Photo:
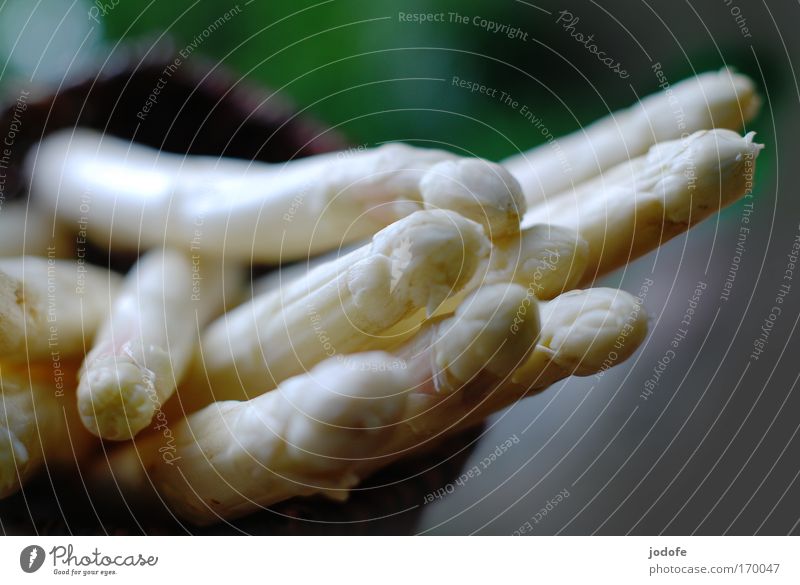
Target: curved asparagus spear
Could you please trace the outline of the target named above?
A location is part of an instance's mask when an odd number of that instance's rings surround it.
[[[485,226],[493,237],[517,231],[526,204],[517,184],[502,167],[481,161],[458,158],[443,151],[393,144],[357,153],[333,153],[277,164],[170,154],[83,129],[50,135],[28,159],[32,197],[67,223],[83,220],[89,237],[102,244],[131,249],[164,245],[248,261],[276,262],[298,259],[370,237],[380,229],[419,209],[440,207],[455,210]]]
[[[16,367],[5,364],[0,369],[0,499],[15,493],[25,481],[43,466],[59,466],[82,460],[92,449],[94,442],[79,422],[73,396],[75,368],[58,362],[54,370],[53,364],[29,367],[25,366]]]
[[[381,446],[376,454],[359,466],[359,477],[365,477],[380,468],[402,457],[432,448],[443,438],[479,424],[489,416],[571,375],[584,376],[602,372],[628,358],[639,346],[647,334],[647,316],[636,298],[623,291],[599,288],[567,293],[553,300],[539,302],[540,330],[535,346],[522,365],[509,376],[499,376],[493,380],[473,379],[452,396],[442,395],[425,386],[419,386],[408,396],[402,421],[389,442]]]
[[[154,415],[171,395],[186,370],[199,337],[199,329],[223,307],[223,289],[227,279],[235,278],[230,271],[222,272],[219,262],[189,257],[178,251],[166,249],[153,251],[142,257],[125,280],[122,289],[84,362],[77,391],[78,406],[84,426],[94,434],[105,439],[120,440],[128,439],[149,425]]]
[[[31,257],[0,259],[0,355],[5,360],[33,360],[52,356],[63,357],[83,354],[94,333],[107,315],[120,283],[120,277],[110,271],[79,262]]]
[[[314,269],[298,281],[254,299],[225,314],[209,326],[201,339],[202,361],[196,369],[198,381],[207,378],[217,398],[250,396],[268,390],[289,377],[301,373],[331,355],[352,353],[365,349],[394,324],[422,309],[431,314],[446,299],[461,289],[472,277],[481,258],[488,255],[489,245],[481,226],[451,211],[419,211],[376,233],[371,243],[337,260]]]
[[[172,508],[185,518],[199,524],[235,517],[293,496],[321,493],[335,499],[346,499],[348,491],[364,477],[363,471],[388,462],[381,454],[421,413],[408,409],[416,393],[459,404],[461,397],[453,393],[470,381],[505,378],[528,356],[539,329],[535,303],[524,319],[517,316],[526,293],[522,286],[499,284],[477,291],[454,316],[429,323],[414,340],[390,354],[376,352],[326,359],[306,374],[285,381],[276,390],[249,401],[216,403],[188,417],[174,429],[175,449],[166,460],[160,454],[158,437],[139,440],[112,456],[111,470],[124,489],[137,489],[151,480]]]
[[[507,159],[503,163],[519,181],[530,206],[534,207],[550,197],[568,189],[625,161],[645,153],[649,147],[658,142],[673,140],[700,130],[714,128],[738,130],[758,113],[761,103],[751,79],[727,69],[687,79],[663,91],[649,96],[627,109],[617,112],[567,136]]]
[[[754,132],[743,137],[729,130],[699,131],[684,139],[657,144],[642,158],[624,164],[610,174],[610,183],[597,179],[580,188],[577,193],[569,192],[553,197],[529,211],[522,224],[550,223],[575,229],[588,244],[588,261],[584,282],[617,268],[650,251],[742,197],[751,189],[756,158],[763,146],[753,142]]]
[[[462,290],[456,292],[442,303],[435,314],[444,315],[453,312],[463,301],[466,296],[485,285],[504,282],[517,284],[526,289],[529,299],[549,299],[575,287],[584,274],[588,259],[588,246],[575,230],[558,226],[539,224],[522,229],[519,236],[511,236],[492,242],[491,254],[483,259],[472,278]],[[372,349],[387,349],[412,336],[426,317],[420,311],[395,324],[381,338],[373,340]]]

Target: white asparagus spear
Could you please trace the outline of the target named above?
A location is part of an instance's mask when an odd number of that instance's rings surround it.
[[[57,217],[66,222],[84,221],[89,237],[105,245],[131,249],[169,244],[179,249],[200,249],[204,252],[247,261],[273,262],[300,259],[366,238],[400,218],[422,208],[450,208],[486,226],[491,237],[517,232],[526,204],[516,181],[501,166],[473,159],[459,159],[443,151],[391,144],[357,153],[334,153],[278,164],[169,154],[86,130],[51,134],[31,155],[28,162],[32,198],[46,208],[56,210]]]
[[[31,257],[0,259],[0,354],[3,360],[31,360],[54,356],[62,357],[82,355],[97,329],[107,315],[121,280],[118,274],[82,262]]]
[[[497,272],[491,282],[513,281],[525,267],[536,269],[529,265],[544,254],[550,256],[545,249],[560,251],[571,255],[577,235],[563,228],[546,228],[538,226],[528,230],[528,234],[520,234],[519,225],[526,206],[517,181],[504,169],[498,165],[477,159],[461,159],[437,164],[423,176],[420,182],[420,190],[428,208],[445,210],[454,209],[464,216],[482,224],[490,239],[494,240],[493,251],[488,261],[493,265],[486,270]],[[277,269],[253,282],[251,288],[253,297],[275,290],[305,276],[311,270],[338,259],[361,246],[351,245],[340,249]],[[559,277],[550,269],[540,290],[557,288],[550,283],[570,280],[570,274]],[[473,279],[481,283],[484,271],[478,270]],[[571,271],[578,271],[579,265],[577,260]],[[520,270],[514,270],[512,265],[518,266]]]
[[[467,295],[486,284],[512,282],[527,288],[529,296],[539,299],[549,299],[574,288],[583,276],[588,259],[588,246],[574,229],[547,225],[533,225],[522,230],[518,236],[511,236],[493,241],[490,255],[482,259],[471,280],[462,290],[455,292],[439,306],[435,315],[445,315],[455,310]],[[307,263],[301,263],[277,270],[256,282],[254,287],[263,292],[274,291],[282,287],[288,287],[308,273],[307,266],[316,267],[335,260],[336,256],[328,255]],[[423,322],[426,316],[422,310],[396,323],[379,338],[373,339],[371,349],[388,349],[411,337]]]
[[[45,466],[60,466],[83,460],[91,451],[95,443],[80,423],[75,406],[73,391],[74,387],[75,368],[55,361],[30,367],[4,364],[0,368],[0,499],[13,494],[38,470]]]
[[[230,270],[223,271],[218,260],[193,258],[174,250],[152,250],[140,259],[127,278],[83,365],[77,392],[78,407],[83,423],[90,432],[104,439],[123,440],[131,438],[149,425],[155,414],[172,394],[187,368],[198,340],[200,330],[223,307],[223,289],[227,284],[226,279],[236,279]]]
[[[432,448],[443,438],[481,423],[487,417],[571,375],[585,376],[600,373],[630,357],[643,341],[647,332],[647,316],[638,299],[621,290],[597,288],[583,291],[571,291],[552,300],[538,303],[541,327],[535,346],[523,365],[515,370],[511,376],[499,376],[492,381],[485,378],[471,380],[458,392],[450,396],[435,391],[430,382],[418,386],[408,395],[402,422],[390,441],[359,465],[358,475],[363,478],[397,459]],[[525,319],[537,305],[527,306],[528,312],[518,310],[515,317]]]
[[[526,390],[545,388],[570,375],[587,376],[602,372],[630,357],[643,341],[648,329],[647,314],[641,304],[641,299],[619,290],[610,288],[593,288],[585,290],[574,290],[561,295],[555,299],[540,304],[540,316],[542,323],[542,330],[535,349],[522,367],[518,368],[512,376],[512,383]]]
[[[530,289],[531,293],[538,299],[550,299],[563,292],[574,288],[583,275],[586,268],[588,257],[588,247],[586,243],[574,229],[548,224],[536,224],[528,226],[521,231],[519,236],[511,236],[492,243],[492,252],[484,267],[478,270],[479,280],[477,274],[467,289],[471,291],[484,284],[502,282],[513,282]]]
[[[290,497],[320,493],[335,499],[345,499],[349,489],[371,473],[397,459],[433,447],[441,438],[479,423],[483,418],[568,375],[597,373],[629,357],[645,337],[648,321],[637,300],[627,293],[610,289],[575,291],[541,304],[541,334],[523,369],[510,376],[539,327],[534,304],[523,314],[519,310],[527,294],[517,285],[493,285],[476,294],[460,316],[444,320],[423,337],[395,350],[391,356],[380,358],[375,354],[349,355],[343,363],[329,359],[307,375],[291,379],[278,390],[246,402],[217,403],[190,417],[176,428],[174,448],[165,459],[159,451],[160,436],[116,452],[110,461],[115,480],[126,489],[138,490],[150,480],[178,515],[202,525],[235,517]],[[490,297],[504,298],[488,329],[492,334],[473,344],[469,341]],[[356,441],[344,432],[363,428],[388,430],[379,440]],[[382,403],[389,396],[402,398],[402,407],[393,400],[390,416],[375,416],[374,402]],[[344,363],[374,374],[356,379],[340,367]],[[334,393],[335,401],[320,389],[320,380]],[[450,378],[441,375],[441,363],[448,364]],[[361,402],[344,402],[353,394],[363,397]],[[288,430],[298,421],[303,434]],[[294,408],[285,408],[287,395]],[[462,360],[446,359],[452,355],[462,356]],[[335,414],[336,424],[326,424]],[[506,296],[497,291],[506,286]]]
[[[13,201],[9,202],[0,202],[0,257],[36,256],[51,257],[65,257],[72,256],[74,252],[74,244],[67,236],[61,225],[55,223],[53,217],[24,201]]]
[[[476,291],[452,317],[429,323],[414,340],[391,354],[376,352],[327,359],[306,374],[284,381],[278,389],[246,402],[218,402],[187,418],[173,429],[174,447],[164,451],[161,437],[150,437],[123,448],[111,457],[111,470],[123,488],[136,490],[151,480],[172,508],[183,517],[199,524],[235,517],[293,496],[321,493],[333,499],[346,499],[349,490],[363,478],[362,470],[375,467],[375,459],[414,420],[405,420],[425,413],[408,411],[411,395],[424,392],[439,400],[462,402],[454,393],[466,383],[507,377],[528,355],[539,330],[535,303],[525,318],[518,320],[518,311],[527,294],[523,288],[512,284],[498,284]]]
[[[531,209],[526,215],[520,237],[510,237],[492,242],[492,254],[485,266],[477,270],[472,282],[465,287],[462,295],[484,282],[510,281],[526,286],[537,298],[546,300],[609,271],[649,251],[742,196],[752,186],[753,164],[762,146],[752,143],[752,133],[743,138],[731,131],[698,132],[685,140],[662,143],[653,147],[649,154],[619,165],[601,177],[582,184],[579,189],[551,198],[548,203]],[[454,295],[440,308],[440,312],[450,311],[463,297]],[[388,333],[397,335],[408,330],[407,323],[400,323]],[[665,202],[652,202],[662,196]]]
[[[588,262],[584,282],[617,268],[650,251],[737,200],[751,190],[756,159],[763,146],[753,141],[754,132],[743,137],[729,130],[699,131],[684,139],[662,143],[655,146],[641,159],[623,164],[623,168],[612,172],[614,179],[607,187],[602,180],[593,181],[577,193],[569,192],[554,197],[528,211],[522,225],[549,223],[575,229],[588,244]]]
[[[460,290],[454,290],[433,314],[439,316],[446,315],[454,311],[470,293],[487,284],[513,282],[525,288],[529,299],[548,299],[575,287],[582,276],[588,256],[586,244],[574,230],[556,226],[534,225],[523,230],[518,238],[512,236],[492,242],[491,256],[481,258],[471,280]],[[234,379],[237,370],[230,366],[232,360],[215,344],[205,364],[199,363],[180,400],[183,411],[170,413],[176,416],[191,412],[216,400],[245,399],[249,397],[238,378]],[[256,282],[253,286],[265,297],[256,303],[261,307],[267,293],[281,297],[285,307],[322,286],[322,281],[302,281],[314,270],[320,269],[318,274],[331,274],[343,268],[333,269],[334,262],[341,261],[341,266],[346,267],[353,263],[351,259],[343,260],[334,254],[277,270]],[[365,349],[391,350],[415,335],[427,317],[428,307],[419,310],[396,323],[378,336],[372,337]],[[334,349],[328,330],[317,327],[317,341],[330,350]],[[228,378],[221,377],[215,371],[214,361],[219,359],[226,360],[229,373]],[[266,319],[260,308],[255,308],[249,318],[260,322]],[[214,383],[213,393],[207,386],[204,366],[208,368]],[[250,369],[237,367],[239,376]],[[214,325],[219,328],[224,322],[224,316]],[[205,339],[209,339],[213,336],[209,332]],[[316,314],[313,321],[318,322]]]
[[[751,79],[727,69],[716,72],[709,72],[685,80],[665,90],[649,96],[627,109],[615,113],[569,135],[544,144],[527,152],[506,159],[502,162],[520,182],[530,207],[534,207],[548,198],[564,191],[627,160],[643,154],[654,143],[676,139],[703,129],[716,128],[738,130],[758,113],[761,103]]]
[[[584,274],[588,259],[588,248],[585,242],[574,229],[541,224],[529,226],[521,231],[519,236],[510,236],[493,242],[490,256],[484,259],[467,285],[444,301],[435,314],[444,315],[453,312],[470,293],[487,284],[508,282],[518,284],[525,288],[530,299],[549,299],[575,287]],[[388,349],[413,336],[424,319],[424,315],[419,312],[401,321],[386,331],[380,339],[375,339],[371,345],[372,349]]]
[[[489,243],[479,225],[450,211],[418,211],[375,234],[371,243],[337,260],[314,269],[301,279],[242,305],[222,316],[208,327],[201,340],[202,362],[196,366],[198,383],[207,378],[217,398],[251,396],[266,391],[291,376],[301,373],[329,356],[356,352],[369,348],[390,327],[421,309],[432,314],[443,301],[460,290],[472,277],[481,259],[489,254]]]

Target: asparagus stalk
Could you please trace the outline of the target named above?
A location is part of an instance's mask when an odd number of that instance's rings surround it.
[[[441,439],[481,423],[489,416],[571,375],[586,376],[603,372],[631,356],[644,340],[647,330],[647,316],[637,299],[624,291],[597,288],[583,291],[571,291],[551,301],[543,301],[527,307],[529,314],[538,304],[540,331],[534,347],[521,366],[514,368],[512,375],[499,375],[493,379],[482,378],[469,380],[452,396],[419,385],[408,397],[401,425],[387,444],[380,446],[378,452],[359,466],[359,476],[364,477],[402,457],[434,447]],[[519,304],[515,316],[517,320],[527,316]]]
[[[153,417],[171,395],[185,372],[197,343],[200,328],[223,307],[223,288],[232,275],[223,271],[218,262],[189,257],[178,251],[166,249],[152,251],[140,259],[127,278],[82,367],[77,393],[78,406],[83,423],[90,432],[104,439],[122,440],[131,438],[150,424]]]
[[[491,254],[483,260],[470,281],[461,291],[456,292],[441,304],[435,314],[444,315],[453,312],[469,294],[487,284],[509,282],[525,287],[529,299],[549,299],[575,287],[583,276],[588,258],[587,245],[574,229],[541,224],[529,226],[521,231],[518,236],[512,236],[492,242]],[[373,340],[372,349],[385,349],[393,347],[400,341],[410,338],[417,330],[426,317],[419,312],[402,320],[386,331],[382,338]]]
[[[461,289],[472,277],[481,258],[488,255],[489,245],[481,226],[455,213],[441,210],[416,212],[376,234],[371,243],[335,261],[318,267],[291,284],[253,299],[220,317],[208,327],[201,340],[202,361],[197,364],[195,380],[207,379],[217,398],[249,396],[269,390],[285,379],[301,373],[333,354],[348,354],[368,348],[390,327],[421,309],[432,314],[443,301]]]
[[[14,493],[38,470],[45,466],[63,466],[83,460],[92,450],[93,443],[92,438],[82,427],[79,421],[72,394],[75,369],[60,362],[52,364],[27,367],[4,364],[0,370],[0,500]]]
[[[245,402],[218,402],[188,417],[174,429],[175,448],[166,459],[159,452],[161,437],[149,437],[117,452],[111,459],[111,471],[124,489],[137,489],[151,480],[169,504],[180,516],[200,525],[238,516],[293,496],[321,493],[338,501],[347,498],[348,490],[359,482],[365,469],[373,469],[376,457],[397,441],[423,412],[410,409],[417,394],[457,404],[463,399],[454,392],[471,381],[506,378],[529,354],[539,329],[535,303],[521,320],[518,309],[526,298],[526,290],[514,284],[498,284],[476,291],[453,316],[429,323],[414,340],[390,354],[374,352],[327,359],[305,374],[286,380],[274,391]]]
[[[504,168],[479,160],[461,159],[443,151],[392,144],[356,153],[333,153],[277,164],[169,154],[86,130],[55,133],[43,141],[28,161],[32,197],[66,223],[83,222],[89,237],[106,246],[136,249],[168,244],[179,249],[191,249],[244,261],[276,262],[300,259],[370,237],[380,229],[417,210],[442,208],[454,210],[484,225],[493,238],[516,232],[526,205],[518,185]]]
[[[654,249],[742,197],[751,189],[756,158],[763,146],[753,141],[754,132],[743,137],[729,130],[699,131],[684,139],[661,143],[653,147],[645,157],[627,163],[612,172],[610,184],[598,179],[580,188],[577,193],[569,192],[554,197],[528,211],[522,225],[546,223],[575,229],[588,244],[588,260],[583,282],[589,281],[629,262]]]
[[[120,279],[115,273],[81,262],[31,257],[0,259],[0,353],[4,360],[34,360],[44,358],[82,355],[96,330],[108,314],[113,299],[119,287]]]
[[[761,103],[751,79],[727,69],[716,72],[709,72],[683,81],[665,90],[649,96],[627,109],[616,112],[574,133],[507,159],[502,162],[520,182],[530,207],[538,205],[552,196],[562,192],[627,160],[643,154],[654,144],[679,138],[704,129],[713,128],[738,130],[758,113]]]

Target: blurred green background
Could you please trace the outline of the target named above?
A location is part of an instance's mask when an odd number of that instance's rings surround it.
[[[724,52],[706,35],[683,35],[684,13],[663,2],[654,2],[652,12],[637,7],[647,21],[635,21],[626,2],[571,2],[564,4],[544,1],[533,4],[512,1],[458,0],[394,0],[371,2],[362,0],[300,1],[296,2],[177,0],[168,2],[114,1],[83,2],[7,0],[3,10],[5,55],[12,55],[3,79],[15,74],[25,77],[35,70],[34,80],[61,79],[67,67],[73,72],[90,63],[100,64],[122,44],[136,42],[147,48],[169,38],[178,51],[197,42],[189,59],[211,59],[245,78],[281,91],[322,121],[341,130],[355,144],[373,144],[392,139],[431,143],[496,159],[540,143],[545,139],[518,114],[522,104],[535,110],[555,136],[570,132],[657,89],[658,81],[649,66],[658,60],[672,84],[694,73],[730,65],[774,87],[781,77],[771,58],[757,63],[744,43],[729,43]],[[631,77],[622,81],[555,23],[561,9],[580,17],[575,30],[596,35],[596,43],[623,64]],[[453,76],[477,82],[513,96],[521,104],[516,110],[497,99],[452,86]],[[526,39],[512,38],[472,23],[474,17],[522,29]],[[400,22],[400,14],[443,13],[445,22]],[[231,19],[205,36],[201,33],[227,12]],[[468,24],[450,22],[451,12],[469,17]],[[647,36],[637,36],[627,27],[647,28]],[[13,31],[28,26],[20,44]],[[739,32],[732,17],[727,33]]]

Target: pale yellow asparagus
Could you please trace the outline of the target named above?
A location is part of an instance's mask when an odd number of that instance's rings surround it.
[[[489,254],[489,244],[480,225],[453,212],[439,210],[416,212],[376,234],[371,243],[333,262],[320,266],[287,286],[253,299],[222,316],[208,327],[201,340],[201,353],[194,379],[208,380],[217,399],[252,396],[270,389],[289,377],[300,374],[331,355],[351,353],[371,348],[371,344],[393,325],[422,309],[432,314],[441,303],[469,282],[482,258]]]
[[[75,368],[58,362],[29,366],[0,365],[0,499],[15,493],[33,475],[44,466],[56,468],[84,460],[93,449],[94,441],[81,425],[75,408],[74,395]]]
[[[608,184],[599,179],[580,189],[579,196],[572,192],[561,194],[531,209],[526,215],[523,225],[549,223],[575,229],[588,244],[588,260],[583,282],[588,282],[647,253],[739,199],[751,190],[756,159],[763,146],[753,142],[754,132],[743,136],[728,130],[699,131],[685,139],[657,144],[641,159],[624,164],[623,168],[612,173],[613,180]]]
[[[11,259],[0,259],[0,354],[3,360],[23,361],[44,358],[82,355],[90,344],[95,332],[106,317],[120,284],[120,277],[113,272],[78,261],[59,260],[25,256]]]
[[[555,139],[529,151],[506,159],[503,163],[520,182],[530,207],[534,207],[555,195],[606,171],[619,164],[643,154],[655,143],[677,139],[700,130],[713,128],[739,130],[758,113],[761,101],[756,92],[753,80],[727,69],[716,72],[709,72],[690,78],[649,96],[627,109],[617,112],[569,135]]]
[[[184,518],[200,525],[238,516],[291,497],[318,493],[341,501],[364,476],[364,472],[389,461],[383,453],[394,443],[420,413],[409,410],[410,398],[417,393],[458,404],[464,400],[457,392],[466,384],[506,378],[530,353],[540,327],[534,301],[524,317],[519,319],[519,308],[528,295],[523,287],[511,284],[496,284],[476,291],[453,316],[428,323],[415,339],[390,353],[373,352],[330,358],[304,374],[283,382],[276,390],[245,402],[230,401],[213,404],[174,426],[172,446],[165,451],[162,437],[153,436],[121,449],[109,460],[114,479],[124,490],[136,490],[152,482],[172,509]]]
[[[212,259],[193,258],[175,250],[164,249],[152,251],[142,257],[125,280],[121,290],[82,367],[77,393],[78,406],[82,421],[88,430],[101,438],[115,440],[129,439],[148,426],[156,413],[173,393],[186,370],[197,344],[200,330],[223,307],[223,289],[227,280],[236,278],[231,271],[224,272],[219,262]]]
[[[376,231],[417,210],[438,207],[452,209],[486,226],[493,237],[517,230],[525,208],[524,197],[503,167],[481,161],[462,159],[444,151],[392,144],[353,153],[331,153],[277,164],[166,153],[88,130],[70,130],[49,135],[31,154],[27,163],[32,199],[66,225],[81,221],[89,238],[107,247],[136,250],[163,245],[246,261],[274,262],[300,259],[371,237]]]

